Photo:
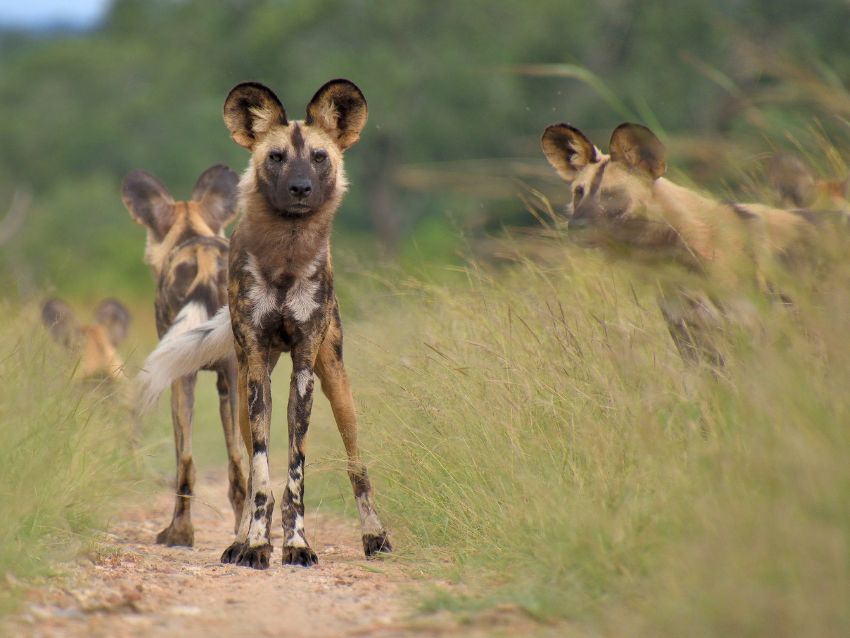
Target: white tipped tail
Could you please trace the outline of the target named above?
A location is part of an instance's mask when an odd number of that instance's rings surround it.
[[[159,397],[176,379],[195,372],[206,366],[233,356],[234,346],[229,307],[224,305],[209,321],[206,310],[198,303],[189,303],[181,310],[170,330],[165,334],[156,348],[146,359],[136,381],[139,391],[137,408],[142,413],[155,404]]]

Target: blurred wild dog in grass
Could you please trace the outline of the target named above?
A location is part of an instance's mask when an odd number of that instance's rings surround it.
[[[158,335],[165,343],[195,328],[213,316],[226,301],[228,242],[224,234],[225,227],[235,216],[237,175],[227,167],[218,165],[206,170],[199,178],[188,201],[175,201],[164,186],[153,176],[143,171],[136,171],[127,175],[123,183],[123,201],[133,219],[147,229],[145,260],[152,268],[157,285],[154,307]],[[170,381],[172,414],[176,451],[176,498],[172,521],[156,538],[157,544],[193,546],[194,533],[191,517],[191,501],[195,479],[192,444],[194,390],[198,368]],[[238,444],[235,421],[236,373],[234,357],[230,355],[201,368],[216,372],[221,418],[228,455],[229,497],[237,525],[241,518],[246,489],[241,450]]]
[[[823,179],[816,177],[809,166],[797,155],[786,153],[780,153],[773,156],[768,165],[768,176],[780,199],[780,205],[784,208],[806,209],[818,212],[838,211],[846,214],[850,213],[850,176],[843,179]]]
[[[106,298],[99,303],[95,310],[95,323],[86,325],[79,324],[72,309],[64,302],[58,299],[50,299],[43,303],[41,317],[54,340],[75,353],[79,353],[80,362],[76,373],[83,378],[108,378],[120,381],[126,381],[124,362],[117,350],[118,345],[125,339],[131,319],[131,315],[125,306],[116,299]]]
[[[355,407],[343,360],[343,337],[338,302],[334,291],[330,247],[331,224],[347,187],[342,154],[357,141],[368,117],[365,96],[352,82],[339,79],[323,85],[308,104],[305,119],[290,121],[280,100],[268,87],[255,83],[243,83],[232,89],[224,104],[224,120],[235,142],[251,151],[250,163],[239,184],[239,199],[244,213],[232,237],[229,265],[229,304],[211,320],[174,339],[164,339],[146,361],[140,380],[146,401],[153,401],[171,379],[192,373],[199,368],[235,354],[238,362],[238,408],[240,429],[250,458],[249,498],[234,543],[224,551],[221,561],[261,569],[268,568],[271,551],[270,531],[274,502],[269,473],[268,450],[271,414],[270,375],[282,353],[289,352],[293,363],[288,406],[288,477],[281,504],[284,535],[282,563],[306,566],[317,564],[317,557],[307,541],[304,525],[304,492],[305,442],[312,405],[315,372],[331,405],[348,457],[348,470],[361,520],[363,548],[367,556],[391,550],[387,534],[374,508],[370,480],[358,452]]]
[[[623,123],[614,130],[609,143],[609,155],[603,154],[582,132],[566,123],[548,126],[542,136],[542,149],[549,162],[572,189],[572,215],[567,226],[570,236],[579,241],[626,253],[630,258],[645,257],[682,266],[703,283],[694,285],[694,276],[685,284],[675,279],[663,282],[658,303],[677,349],[686,360],[704,360],[721,365],[722,359],[715,337],[729,318],[748,324],[753,308],[746,293],[761,293],[789,304],[787,297],[776,290],[782,268],[801,262],[823,241],[818,229],[822,219],[806,210],[784,210],[760,204],[723,203],[664,179],[667,152],[658,138],[645,126]]]

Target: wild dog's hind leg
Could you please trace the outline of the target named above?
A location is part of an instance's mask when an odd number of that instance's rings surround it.
[[[288,406],[288,427],[289,451],[287,483],[283,496],[281,507],[284,538],[282,563],[308,567],[318,563],[317,556],[307,542],[304,526],[304,477],[305,455],[304,447],[312,406],[315,348],[313,344],[306,344],[292,350],[293,365]]]
[[[228,496],[235,516],[234,532],[236,532],[240,523],[247,486],[242,461],[242,456],[237,429],[237,423],[238,415],[235,414],[237,406],[237,397],[236,366],[234,360],[229,360],[221,365],[217,372],[217,387],[220,405],[220,416],[222,424],[228,458],[228,471],[229,487]]]
[[[364,551],[368,558],[379,552],[391,552],[392,548],[386,532],[374,508],[371,486],[366,467],[360,458],[357,441],[357,425],[354,403],[350,386],[342,358],[342,333],[338,315],[337,312],[320,349],[317,358],[316,371],[320,379],[322,389],[329,401],[348,456],[348,471],[359,513],[361,525]]]
[[[237,392],[236,413],[239,430],[249,461],[252,457],[252,445],[250,425],[248,414],[247,391],[247,368],[240,363],[237,369]],[[237,563],[247,546],[247,539],[250,521],[251,507],[242,505],[243,507],[234,542],[223,552],[221,559],[221,563]],[[249,475],[246,487],[248,495],[252,490],[249,466]]]
[[[193,374],[179,379],[172,384],[171,403],[176,455],[176,492],[174,512],[170,525],[157,535],[156,543],[171,546],[193,546],[194,532],[191,520],[191,501],[195,479],[195,470],[192,455],[192,421],[194,390],[197,375]]]

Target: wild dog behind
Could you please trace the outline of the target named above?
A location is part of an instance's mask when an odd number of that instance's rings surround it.
[[[96,321],[92,324],[79,324],[73,311],[64,301],[57,299],[50,299],[44,302],[41,313],[42,321],[56,342],[80,355],[80,363],[76,373],[83,378],[105,377],[120,381],[126,380],[124,362],[117,349],[126,337],[131,319],[130,313],[122,303],[112,298],[105,298],[96,306],[94,317]]]
[[[823,179],[816,176],[810,167],[797,155],[786,153],[779,153],[770,158],[767,169],[768,176],[779,197],[780,205],[784,208],[806,209],[825,212],[834,211],[850,214],[850,177],[835,179]]]
[[[665,283],[657,300],[674,342],[684,358],[691,360],[702,357],[719,364],[722,360],[712,335],[729,317],[746,321],[748,291],[782,297],[775,285],[784,267],[807,256],[819,242],[818,219],[802,210],[787,211],[760,204],[723,203],[665,179],[667,153],[659,139],[645,126],[623,123],[614,130],[609,143],[609,155],[603,154],[582,132],[566,123],[549,125],[541,137],[544,155],[562,178],[572,186],[573,210],[568,226],[571,237],[637,258],[648,258],[682,266],[703,283],[697,287]]]
[[[288,407],[288,474],[281,505],[284,536],[282,563],[309,566],[317,563],[317,556],[308,543],[304,526],[304,492],[305,442],[311,413],[315,373],[330,403],[348,456],[348,471],[360,516],[365,555],[391,551],[387,534],[374,508],[370,480],[358,451],[355,407],[343,360],[342,325],[334,287],[330,248],[331,225],[347,187],[342,154],[358,140],[367,120],[367,103],[361,91],[351,81],[339,79],[324,84],[308,104],[305,120],[290,120],[280,100],[269,88],[257,83],[242,83],[231,90],[224,104],[224,119],[234,141],[251,152],[251,161],[239,184],[239,200],[244,213],[232,237],[229,267],[229,305],[212,320],[171,340],[166,338],[148,358],[140,381],[147,400],[153,400],[169,381],[235,353],[239,367],[238,390],[239,424],[250,459],[249,497],[234,543],[223,552],[222,562],[267,569],[272,549],[270,531],[274,502],[269,471],[268,450],[271,416],[270,375],[282,353],[289,351],[292,361]]]
[[[133,219],[148,230],[144,261],[150,265],[157,283],[154,306],[158,336],[167,344],[206,321],[226,302],[228,242],[224,234],[225,227],[235,216],[237,175],[227,167],[218,165],[208,169],[198,178],[189,201],[175,201],[165,187],[153,176],[143,171],[132,172],[125,178],[122,190],[124,203]],[[228,456],[229,497],[237,525],[241,517],[246,490],[241,451],[238,443],[235,423],[236,375],[234,357],[226,356],[171,380],[171,401],[177,469],[175,506],[171,523],[155,538],[159,544],[193,546],[194,531],[191,519],[191,502],[195,479],[192,444],[194,388],[198,369],[210,370],[216,372],[220,414]]]

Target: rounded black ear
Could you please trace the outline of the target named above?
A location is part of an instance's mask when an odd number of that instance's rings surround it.
[[[656,179],[662,176],[666,171],[666,149],[662,143],[649,128],[638,124],[628,123],[622,123],[613,131],[609,145],[609,152],[613,161],[623,162],[632,169],[646,173]]]
[[[780,197],[782,205],[791,206],[798,208],[802,208],[811,204],[816,197],[816,183],[815,178],[808,166],[797,155],[781,153],[773,156],[768,166],[768,175],[770,180]]]
[[[125,177],[122,186],[122,198],[125,206],[134,220],[152,230],[157,240],[161,240],[167,233],[173,223],[173,207],[174,201],[167,189],[154,177],[145,171],[133,171]]]
[[[352,82],[345,79],[336,79],[328,82],[319,89],[307,106],[306,124],[318,126],[330,134],[341,150],[345,150],[357,142],[368,118],[368,107],[363,92]]]
[[[43,303],[41,315],[43,323],[50,333],[54,340],[66,347],[72,347],[76,340],[79,328],[72,309],[64,302],[58,299],[48,299]]]
[[[207,169],[199,178],[194,187],[192,194],[192,199],[200,204],[203,216],[214,232],[218,231],[235,217],[237,205],[237,189],[239,178],[237,174],[225,165],[216,165]]]
[[[106,298],[101,301],[96,308],[95,313],[95,322],[106,328],[109,339],[113,346],[120,344],[126,337],[131,320],[131,315],[128,309],[119,301],[113,298]]]
[[[581,131],[567,123],[557,123],[549,126],[545,129],[541,139],[541,144],[544,154],[549,162],[566,182],[572,182],[579,171],[589,164],[599,162],[599,155],[596,148]]]
[[[262,84],[254,82],[245,82],[237,85],[229,93],[224,104],[223,114],[224,120],[233,140],[238,144],[248,149],[252,149],[257,140],[267,133],[274,125],[287,126],[288,122],[284,107],[273,91]]]

